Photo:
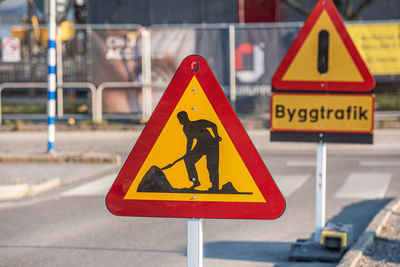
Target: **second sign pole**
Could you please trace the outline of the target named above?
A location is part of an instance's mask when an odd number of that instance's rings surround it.
[[[322,228],[325,226],[325,210],[326,188],[326,142],[320,141],[317,146],[316,165],[316,216],[315,220],[316,224],[315,238],[315,242],[320,242]]]

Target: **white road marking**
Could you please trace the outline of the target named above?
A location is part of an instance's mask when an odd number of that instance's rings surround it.
[[[117,176],[116,174],[112,174],[98,179],[91,182],[87,183],[81,185],[66,191],[61,194],[63,196],[103,196],[105,197],[112,184]],[[309,174],[300,175],[274,175],[274,179],[282,193],[286,197],[288,197],[306,182],[306,180],[310,178]]]
[[[308,161],[287,161],[286,164],[287,167],[314,167],[316,166],[316,162],[315,160],[313,160]]]
[[[359,161],[359,165],[365,167],[399,167],[400,165],[400,161]]]
[[[299,188],[310,178],[310,174],[300,174],[298,175],[275,175],[273,176],[276,183],[278,187],[281,191],[284,197],[288,197]]]
[[[383,198],[388,187],[390,182],[391,177],[391,173],[374,173],[366,172],[364,173],[351,173],[345,182],[335,195],[336,198],[355,198],[370,199]]]
[[[101,178],[88,183],[86,183],[72,189],[66,191],[62,193],[62,196],[106,196],[112,184],[115,180],[117,176],[117,174],[110,174],[112,175],[108,175]]]

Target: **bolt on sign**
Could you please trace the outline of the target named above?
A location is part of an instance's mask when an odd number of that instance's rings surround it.
[[[273,76],[271,81],[273,89],[271,97],[271,141],[316,141],[354,143],[372,143],[373,139],[374,99],[373,91],[375,81],[361,57],[350,37],[336,8],[331,0],[319,0]]]
[[[193,55],[184,59],[119,173],[106,198],[107,207],[114,215],[133,216],[205,218],[275,219],[283,213],[285,206],[285,201],[274,181],[236,115],[207,63],[202,57]]]

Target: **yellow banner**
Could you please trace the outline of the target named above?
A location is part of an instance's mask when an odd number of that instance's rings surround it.
[[[318,132],[332,132],[345,133],[349,132],[360,133],[372,133],[373,129],[374,103],[374,95],[318,94],[296,94],[274,93],[271,96],[271,131],[295,131]]]
[[[355,24],[355,25],[346,25],[348,32],[362,57],[366,63],[370,71],[374,75],[400,75],[400,26],[397,24]]]

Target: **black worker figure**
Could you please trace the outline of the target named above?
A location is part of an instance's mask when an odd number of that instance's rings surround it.
[[[207,163],[207,167],[209,174],[210,181],[213,186],[208,190],[211,192],[219,192],[219,143],[222,139],[218,134],[217,127],[214,123],[203,119],[194,121],[190,121],[186,112],[182,111],[177,114],[178,121],[183,125],[183,131],[187,139],[186,155],[183,158],[187,169],[189,180],[193,182],[192,190],[200,185],[195,164],[197,162],[204,156],[206,156]],[[213,136],[208,129],[209,127],[213,131]],[[194,140],[197,140],[193,148]]]
[[[219,188],[219,142],[222,140],[218,133],[216,124],[204,119],[193,121],[189,120],[188,114],[184,111],[180,111],[177,115],[178,120],[183,126],[183,131],[187,140],[186,151],[183,156],[171,163],[163,167],[159,167],[155,165],[151,166],[140,182],[138,187],[137,192],[177,193],[219,194],[254,194],[251,192],[239,192],[234,186],[230,180]],[[172,167],[183,159],[187,170],[188,178],[194,184],[189,188],[174,188],[171,184],[163,171]],[[207,167],[210,181],[212,185],[210,189],[206,190],[202,190],[196,189],[200,184],[195,164],[204,156],[206,157]],[[226,181],[230,177],[224,177]]]

